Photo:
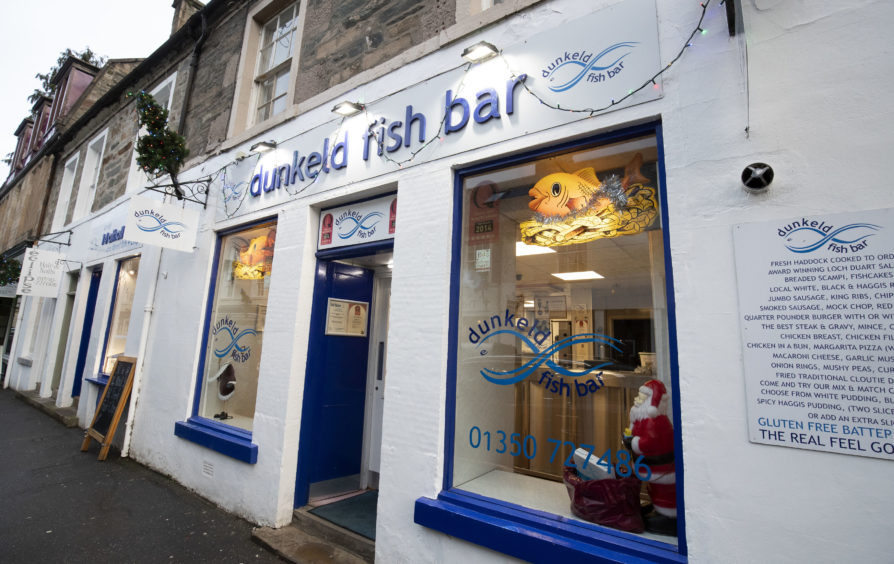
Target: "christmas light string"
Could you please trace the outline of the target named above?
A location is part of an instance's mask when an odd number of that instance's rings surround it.
[[[596,108],[563,108],[557,103],[550,103],[532,90],[525,80],[520,81],[525,91],[545,106],[554,110],[570,113],[588,114],[589,118],[619,105],[650,85],[657,89],[658,85],[656,80],[669,70],[673,65],[679,61],[688,48],[693,46],[692,42],[697,34],[707,35],[707,30],[702,26],[712,0],[700,2],[701,12],[697,23],[684,44],[673,58],[637,88],[628,90],[627,94],[618,99],[613,99],[606,105]],[[443,141],[445,134],[443,133],[448,114],[444,112],[436,133],[419,147],[411,151],[407,158],[400,160],[390,157],[384,147],[385,138],[379,139],[372,129],[379,124],[382,118],[370,119],[369,107],[393,95],[388,95],[368,103],[361,103],[368,126],[365,134],[376,137],[377,156],[382,160],[393,164],[400,168],[412,161],[423,151],[436,141]],[[234,185],[226,185],[226,169],[238,163],[232,162],[225,165],[212,174],[214,182],[223,171],[224,182],[223,189],[235,189],[245,182]],[[297,196],[315,184],[319,175],[297,190],[291,190],[286,185],[285,189],[292,197]],[[467,63],[456,89],[456,94],[460,92],[474,63]],[[238,206],[231,212],[224,210],[227,218],[233,217],[241,207],[249,190],[247,188],[241,195]],[[498,55],[506,66],[512,80],[520,76],[512,69],[501,50]],[[341,130],[346,118],[342,117],[334,136],[336,140]],[[307,133],[303,131],[282,141],[283,143]],[[380,149],[383,153],[378,155]],[[721,6],[725,0],[721,0]]]
[[[612,98],[610,104],[597,108],[587,108],[583,109],[563,108],[557,103],[553,104],[546,101],[530,88],[525,80],[521,82],[525,91],[536,99],[543,105],[555,110],[573,113],[588,113],[590,117],[618,105],[650,85],[657,89],[658,85],[656,79],[670,69],[672,65],[680,59],[687,48],[692,47],[692,39],[700,32],[703,36],[708,32],[702,26],[710,0],[700,3],[702,10],[697,25],[675,57],[638,88],[629,90],[625,96],[616,100]],[[501,49],[499,56],[506,66],[512,78],[517,78],[516,74],[503,56],[503,52]]]

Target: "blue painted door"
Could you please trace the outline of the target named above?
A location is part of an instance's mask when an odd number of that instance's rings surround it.
[[[80,394],[84,368],[92,327],[97,298],[102,271],[100,268],[92,270],[80,343],[75,369],[74,381],[72,391],[72,397],[78,397]]]
[[[368,353],[369,307],[372,297],[373,271],[360,267],[320,259],[317,265],[301,430],[295,500],[298,507],[306,504],[309,484],[356,474],[361,470]],[[363,336],[326,335],[326,329],[329,298],[366,303],[367,318]]]

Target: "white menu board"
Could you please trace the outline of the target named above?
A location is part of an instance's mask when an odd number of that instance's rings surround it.
[[[810,216],[734,226],[734,238],[747,399],[749,438],[753,442],[894,460],[894,208],[861,212]]]

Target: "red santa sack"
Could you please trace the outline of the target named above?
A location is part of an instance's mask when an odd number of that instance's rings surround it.
[[[596,480],[583,480],[572,466],[565,466],[563,474],[564,482],[571,500],[571,508],[574,514],[583,519],[599,524],[630,532],[639,533],[645,529],[640,506],[640,480],[636,477]]]

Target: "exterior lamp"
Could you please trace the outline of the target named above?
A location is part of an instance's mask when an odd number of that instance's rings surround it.
[[[462,57],[468,61],[474,63],[478,63],[496,56],[499,52],[496,46],[486,41],[481,41],[463,50]]]
[[[275,149],[277,145],[276,141],[271,140],[269,141],[261,141],[256,143],[251,146],[250,151],[254,153],[264,153],[269,151]]]
[[[331,111],[340,115],[347,117],[360,113],[365,107],[361,104],[349,101],[342,101],[334,106]]]

